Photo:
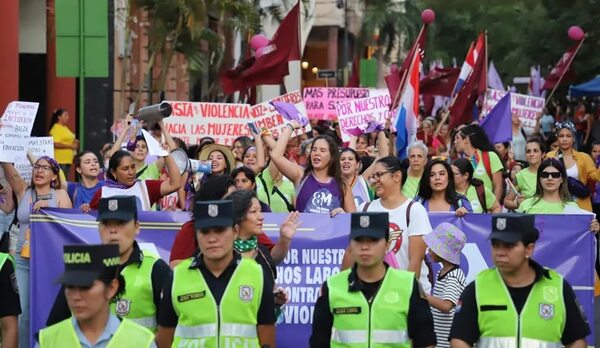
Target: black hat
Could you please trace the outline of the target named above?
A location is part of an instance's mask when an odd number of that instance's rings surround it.
[[[114,220],[129,221],[137,219],[137,211],[136,196],[114,196],[106,198],[101,198],[99,202],[97,222],[98,221],[114,219]]]
[[[194,206],[195,229],[204,229],[214,227],[232,227],[234,224],[233,204],[231,200],[222,200],[218,201],[197,201]]]
[[[64,256],[65,272],[55,281],[67,286],[88,287],[92,286],[95,280],[109,267],[116,267],[120,265],[119,247],[115,244],[107,245],[64,245]]]
[[[489,239],[494,239],[509,243],[516,243],[519,241],[527,242],[528,243],[537,241],[540,232],[535,227],[535,215],[527,214],[494,214],[492,217],[492,230]]]
[[[352,213],[351,216],[350,239],[354,239],[360,237],[371,237],[377,239],[387,239],[389,234],[389,214],[386,212],[361,212],[357,213]]]

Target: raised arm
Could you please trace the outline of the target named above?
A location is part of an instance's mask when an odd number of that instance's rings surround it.
[[[170,154],[166,156],[165,155],[164,159],[169,177],[168,180],[162,182],[160,188],[161,196],[165,196],[171,193],[177,191],[181,187],[181,183],[182,179],[177,166]]]
[[[265,145],[260,134],[253,133],[254,137],[254,140],[257,152],[257,166],[258,170],[257,174],[265,168],[266,162],[266,150]]]
[[[385,131],[380,131],[377,136],[377,149],[378,151],[375,159],[370,166],[363,171],[362,175],[365,180],[368,180],[371,174],[373,173],[375,165],[378,159],[389,156],[390,152],[389,140],[386,135]]]
[[[20,176],[12,163],[1,162],[1,164],[4,171],[6,179],[19,200],[27,188],[28,186],[27,184]]]
[[[276,141],[275,140],[271,135],[270,133],[265,133],[261,135],[262,139],[267,148],[272,152],[276,145]],[[275,178],[279,175],[279,170],[273,161],[271,160],[268,164],[267,169],[271,178]]]
[[[297,164],[292,162],[285,157],[285,151],[288,142],[294,130],[302,128],[297,122],[292,121],[284,128],[275,147],[271,152],[271,159],[284,176],[285,176],[297,185],[303,177],[304,171],[302,167]]]
[[[170,152],[176,149],[177,149],[177,145],[168,131],[167,127],[165,126],[163,121],[161,120],[157,122],[159,126],[161,130],[161,131],[165,138],[165,141],[168,147],[168,151]],[[159,172],[161,172],[165,165],[164,158],[158,158],[156,162],[155,162]]]
[[[120,150],[129,130],[130,130],[131,126],[131,121],[133,120],[133,116],[131,115],[127,115],[125,119],[125,125],[122,130],[112,147],[108,152],[107,155],[109,158],[115,153]]]

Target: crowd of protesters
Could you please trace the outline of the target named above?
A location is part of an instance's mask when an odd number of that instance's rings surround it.
[[[170,136],[162,120],[155,125],[136,124],[130,115],[125,120],[125,126],[113,143],[107,143],[100,149],[80,149],[78,141],[67,126],[68,111],[60,109],[53,114],[50,134],[54,139],[55,157],[30,158],[33,168],[31,182],[25,182],[11,163],[1,163],[5,179],[0,203],[0,221],[4,232],[3,245],[14,257],[14,270],[19,291],[20,305],[13,303],[12,311],[1,313],[7,317],[19,317],[18,326],[20,346],[29,345],[29,223],[31,213],[47,207],[75,208],[87,213],[97,208],[101,199],[116,196],[135,196],[139,211],[193,211],[195,202],[217,200],[228,196],[240,212],[237,248],[241,254],[258,254],[257,261],[276,280],[276,266],[286,255],[295,231],[297,213],[324,213],[334,217],[338,214],[362,211],[387,212],[395,231],[390,230],[390,248],[396,256],[388,262],[397,267],[415,272],[422,288],[430,295],[432,285],[426,261],[427,245],[423,237],[433,230],[427,212],[451,212],[460,217],[471,214],[507,212],[571,214],[600,213],[600,107],[588,101],[574,103],[550,104],[538,118],[538,126],[531,130],[522,128],[518,117],[513,117],[513,142],[492,144],[477,122],[451,129],[443,113],[432,116],[421,115],[419,131],[404,155],[394,151],[394,135],[386,129],[351,137],[350,143],[343,143],[339,124],[326,121],[311,121],[312,132],[295,136],[303,128],[294,120],[286,125],[276,140],[268,129],[260,129],[258,133],[237,138],[230,147],[219,144],[210,136],[203,137],[198,144],[188,144]],[[193,221],[183,225],[174,242],[170,257],[171,268],[198,252]],[[252,223],[262,220],[262,212],[292,213],[281,227],[279,242],[274,243]],[[210,162],[210,171],[181,173],[170,152],[181,148],[190,158]],[[168,150],[164,156],[150,156],[147,135],[142,135],[143,128]],[[2,321],[2,338],[6,341],[14,331],[9,330],[15,323]],[[75,169],[76,180],[67,182],[66,178],[72,165]],[[590,231],[600,230],[597,220],[590,217]],[[398,232],[408,230],[408,238],[397,240]],[[285,302],[285,294],[279,294],[279,305]],[[351,260],[344,259],[345,267],[351,266]],[[457,305],[456,297],[449,307]]]

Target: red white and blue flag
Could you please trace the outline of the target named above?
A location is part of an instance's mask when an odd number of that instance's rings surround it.
[[[453,97],[458,93],[473,70],[479,56],[483,52],[483,48],[485,43],[485,37],[483,33],[480,33],[477,40],[475,44],[470,47],[464,62],[461,69],[456,85],[452,94]]]
[[[394,124],[397,132],[396,145],[398,156],[402,159],[407,157],[406,151],[409,144],[415,140],[418,126],[419,100],[419,86],[420,74],[421,56],[417,50],[413,55],[412,59],[400,100],[398,110],[397,118]]]

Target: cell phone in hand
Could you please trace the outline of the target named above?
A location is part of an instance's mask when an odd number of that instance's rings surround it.
[[[248,122],[247,124],[250,130],[253,134],[260,134],[260,132],[258,128],[257,128],[255,123],[253,122]]]

